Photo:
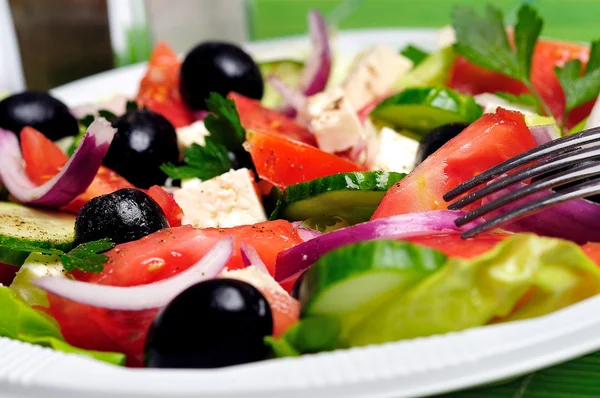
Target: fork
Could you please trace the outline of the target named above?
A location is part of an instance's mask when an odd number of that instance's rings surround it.
[[[587,180],[541,197],[537,197],[502,214],[493,217],[464,232],[461,236],[467,238],[502,226],[570,200],[589,197],[600,193],[600,177],[597,179],[591,178],[600,175],[600,128],[592,128],[587,130],[551,141],[507,160],[468,180],[447,192],[443,197],[446,202],[462,197],[449,205],[448,209],[457,210],[487,196],[507,188],[512,185],[530,179],[535,179],[530,184],[500,196],[456,219],[454,224],[461,226],[515,201],[525,198],[544,190],[560,188],[580,180]]]

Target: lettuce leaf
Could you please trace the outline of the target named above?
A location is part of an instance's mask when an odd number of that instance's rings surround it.
[[[82,355],[113,364],[118,365],[123,365],[125,361],[125,355],[120,353],[114,353],[93,351],[81,349],[72,346],[65,342],[62,337],[59,326],[55,320],[43,313],[34,309],[24,302],[17,299],[14,292],[10,288],[0,286],[0,337],[5,337],[43,346],[52,348],[60,351]]]
[[[564,240],[541,237],[531,234],[520,234],[503,241],[492,250],[474,259],[467,260],[454,258],[449,260],[444,267],[405,292],[400,292],[381,306],[354,328],[349,338],[349,346],[359,346],[462,330],[495,322],[529,318],[549,313],[594,295],[600,292],[600,270],[584,253],[578,245]]]

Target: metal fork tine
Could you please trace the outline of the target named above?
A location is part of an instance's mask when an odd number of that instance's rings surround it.
[[[529,167],[511,175],[501,178],[480,189],[470,193],[466,196],[449,205],[447,209],[457,210],[468,205],[479,199],[492,193],[496,192],[513,184],[524,180],[542,175],[555,170],[574,165],[583,161],[594,159],[600,157],[600,146],[593,146],[595,147],[581,149],[561,154],[560,156],[546,158],[536,165]]]
[[[515,221],[568,201],[574,199],[578,199],[600,194],[600,180],[592,180],[572,187],[566,190],[548,195],[535,201],[529,202],[510,211],[489,220],[461,234],[461,237],[465,239]]]
[[[444,200],[448,202],[493,178],[497,177],[509,171],[550,155],[568,152],[579,149],[581,145],[584,145],[593,142],[600,141],[600,127],[590,129],[571,135],[554,140],[525,152],[506,161],[496,166],[461,184],[449,191],[443,196]]]
[[[600,163],[588,164],[576,168],[570,169],[535,182],[508,194],[502,196],[456,219],[454,223],[458,226],[463,225],[492,211],[497,209],[506,204],[520,199],[545,189],[549,189],[588,177],[595,176],[600,174]]]

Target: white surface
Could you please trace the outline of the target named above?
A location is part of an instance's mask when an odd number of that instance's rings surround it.
[[[56,397],[72,398],[189,397],[205,397],[292,398],[296,397],[351,398],[417,397],[459,389],[513,377],[589,353],[600,349],[600,297],[595,297],[565,309],[537,319],[471,329],[463,332],[386,344],[287,359],[264,361],[259,363],[215,370],[182,371],[121,368],[27,344],[0,338],[0,398]],[[143,66],[135,66],[89,78],[56,89],[54,93],[72,106],[117,91],[130,95],[135,92]],[[347,51],[361,49],[372,43],[380,42],[399,47],[409,42],[432,48],[435,44],[435,33],[414,31],[404,32],[384,31],[345,34],[340,39],[340,49]],[[267,51],[271,43],[248,46],[254,54]],[[288,52],[298,41],[279,41]]]

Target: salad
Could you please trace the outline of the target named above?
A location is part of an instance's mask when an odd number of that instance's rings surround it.
[[[0,103],[0,336],[86,356],[117,365],[163,368],[214,368],[434,335],[545,315],[600,293],[600,198],[577,199],[522,219],[505,228],[464,240],[459,234],[475,224],[457,227],[454,221],[464,213],[448,210],[443,194],[472,177],[516,155],[561,136],[600,125],[600,105],[593,105],[600,91],[600,41],[588,45],[540,38],[543,22],[534,7],[522,5],[515,26],[505,26],[501,12],[490,6],[481,14],[468,7],[456,6],[451,17],[452,26],[441,30],[438,49],[429,53],[416,44],[400,49],[374,44],[348,63],[335,50],[325,21],[316,10],[308,16],[312,50],[306,60],[282,59],[260,64],[238,46],[219,42],[202,42],[180,59],[165,42],[157,44],[135,98],[118,97],[70,109],[47,93],[29,91],[5,97]]]

